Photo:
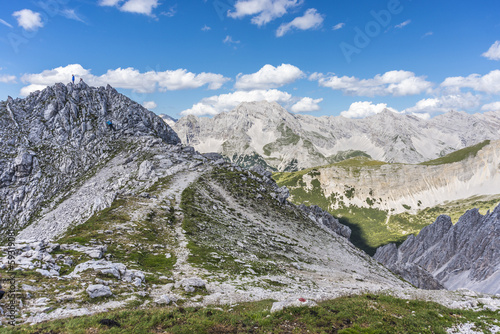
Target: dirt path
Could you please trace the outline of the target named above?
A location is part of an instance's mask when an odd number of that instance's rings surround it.
[[[203,172],[187,170],[177,173],[170,182],[170,186],[158,196],[161,198],[173,198],[176,217],[175,232],[178,244],[174,251],[177,261],[174,267],[173,275],[175,281],[188,277],[199,275],[201,269],[192,267],[187,261],[190,254],[189,250],[187,247],[188,241],[185,235],[185,232],[182,227],[182,222],[184,218],[183,214],[180,208],[182,192],[196,180]]]

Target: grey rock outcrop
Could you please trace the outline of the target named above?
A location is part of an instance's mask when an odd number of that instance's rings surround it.
[[[196,288],[205,288],[206,282],[201,279],[197,277],[193,277],[189,278],[186,278],[181,280],[180,282],[176,283],[176,287],[181,287],[187,292],[194,292]]]
[[[464,159],[449,159],[448,163],[426,164],[385,164],[372,161],[366,158],[357,158],[344,163],[315,168],[307,173],[299,172],[287,184],[290,190],[292,199],[296,192],[305,191],[311,195],[324,197],[329,208],[333,210],[351,206],[389,211],[394,214],[408,211],[414,213],[422,209],[455,201],[464,200],[474,196],[483,196],[498,195],[500,187],[500,141],[492,141],[475,153],[469,155],[463,150]]]
[[[500,293],[500,204],[494,211],[483,216],[477,209],[469,210],[453,226],[450,217],[442,215],[432,224],[422,229],[418,236],[410,236],[399,248],[393,244],[389,244],[377,249],[374,258],[416,286],[427,289],[438,289],[443,287],[452,290],[463,288],[485,293],[496,294]]]
[[[5,238],[8,228],[16,231],[26,226],[45,208],[44,201],[52,207],[57,206],[56,196],[60,196],[85,175],[89,175],[97,164],[106,162],[124,147],[123,141],[128,138],[152,137],[169,144],[179,144],[180,140],[174,131],[157,116],[118,92],[110,86],[97,88],[88,86],[84,83],[66,85],[59,83],[40,91],[36,91],[23,99],[8,99],[0,104],[0,238]],[[107,125],[108,120],[112,122],[112,128]],[[113,200],[105,199],[100,202],[109,202]],[[104,208],[96,205],[97,209]]]
[[[349,239],[351,235],[351,229],[341,223],[329,213],[323,210],[318,206],[315,205],[309,206],[302,204],[298,208],[307,214],[311,220],[315,221],[318,225],[322,226],[327,229],[334,232],[339,235]]]
[[[86,290],[90,298],[94,298],[101,297],[109,296],[113,295],[109,287],[101,284],[97,284],[95,285],[90,285]]]
[[[158,304],[163,304],[168,305],[172,301],[170,297],[171,296],[166,295],[162,295],[153,301]]]

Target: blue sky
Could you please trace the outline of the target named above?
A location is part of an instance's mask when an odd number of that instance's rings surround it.
[[[12,1],[0,0],[0,99],[5,100],[8,96],[21,97],[56,82],[69,82],[73,73],[92,85],[110,84],[123,93],[159,114],[164,113],[176,118],[189,114],[212,115],[231,110],[241,102],[265,99],[279,102],[290,111],[318,115],[342,115],[346,117],[365,117],[386,109],[428,118],[453,109],[470,113],[500,110],[500,2],[492,0],[467,1],[389,0],[332,0],[328,1],[290,0],[57,0]]]

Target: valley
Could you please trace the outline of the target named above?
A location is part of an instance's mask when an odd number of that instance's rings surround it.
[[[274,173],[273,178],[282,186],[286,186],[290,191],[292,203],[316,204],[330,212],[353,231],[351,238],[352,242],[373,256],[376,248],[390,242],[401,243],[409,234],[417,234],[421,229],[434,221],[438,215],[445,214],[451,216],[453,223],[469,209],[478,208],[483,214],[495,208],[499,202],[500,176],[498,166],[500,162],[500,142],[485,142],[472,147],[457,151],[440,159],[415,165],[405,164],[390,164],[365,158],[355,158],[327,166],[308,169],[292,173]]]

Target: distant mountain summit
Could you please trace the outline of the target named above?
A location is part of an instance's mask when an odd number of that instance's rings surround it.
[[[244,166],[264,164],[277,171],[292,171],[332,163],[356,156],[368,156],[374,159],[388,162],[417,163],[441,157],[456,150],[473,145],[488,139],[492,140],[500,139],[500,112],[494,112],[470,115],[465,113],[452,112],[427,120],[410,115],[397,114],[388,110],[364,119],[350,119],[339,116],[330,116],[292,115],[275,102],[260,101],[241,104],[231,112],[222,113],[212,118],[189,116],[181,118],[173,127],[183,143],[193,146],[200,152],[215,152],[223,154],[232,161]]]
[[[152,136],[166,143],[174,144],[181,143],[175,132],[156,115],[118,92],[110,86],[104,87],[90,87],[83,82],[78,84],[56,84],[41,91],[37,91],[22,99],[14,99],[10,97],[0,104],[0,227],[5,232],[7,226],[16,230],[28,224],[41,208],[42,204],[96,166],[109,160],[122,145],[125,138]],[[112,199],[108,199],[101,203],[96,202],[96,208],[102,207]]]
[[[164,114],[159,114],[158,116],[166,122],[170,127],[174,127],[173,126],[178,120],[168,115]]]

